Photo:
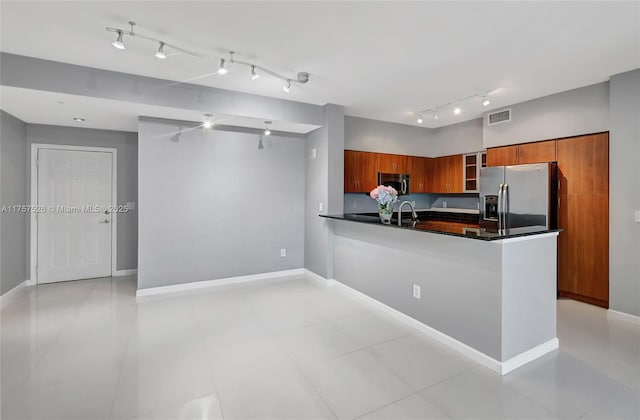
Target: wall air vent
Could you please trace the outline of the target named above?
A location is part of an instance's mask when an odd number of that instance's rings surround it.
[[[507,109],[499,111],[490,113],[488,115],[487,121],[489,126],[497,124],[511,121],[511,109]]]

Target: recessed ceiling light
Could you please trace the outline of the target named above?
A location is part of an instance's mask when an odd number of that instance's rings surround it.
[[[83,122],[86,120],[83,118],[77,117],[73,117],[73,120],[77,122]]]

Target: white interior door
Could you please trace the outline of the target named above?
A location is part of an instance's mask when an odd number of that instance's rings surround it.
[[[46,208],[45,212],[37,213],[37,283],[45,283],[110,276],[111,272],[112,235],[110,210],[114,201],[112,185],[112,153],[104,152],[47,149],[38,149],[37,186],[37,203],[39,208]]]

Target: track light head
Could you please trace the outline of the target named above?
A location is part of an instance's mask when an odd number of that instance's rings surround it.
[[[158,50],[155,54],[155,57],[159,59],[166,59],[167,57],[164,51],[164,42],[160,42],[159,45]]]
[[[259,140],[258,143],[258,147],[256,147],[260,150],[264,149],[263,141],[263,137],[262,135],[258,135]]]
[[[287,84],[282,87],[283,91],[287,93],[290,93],[291,87],[291,81],[289,78],[287,81]]]
[[[433,116],[434,118],[434,120],[438,120],[439,118],[439,116],[437,112],[434,112]]]
[[[483,96],[483,100],[482,105],[486,107],[487,106],[490,104],[490,100],[486,97],[488,96]]]
[[[255,65],[251,65],[251,78],[252,80],[256,80],[256,79],[260,78],[260,76],[255,70]]]
[[[420,114],[419,115],[416,121],[417,121],[418,124],[422,124],[423,122],[423,116],[424,115]]]
[[[225,75],[228,73],[228,69],[225,66],[225,60],[226,59],[222,58],[220,60],[219,68],[216,72],[220,75]]]
[[[213,115],[206,113],[208,114],[204,114],[203,128],[208,129],[212,128],[214,124],[212,120]]]
[[[457,115],[461,114],[461,110],[460,106],[456,106],[453,111],[455,115]]]
[[[272,124],[272,121],[264,121],[265,127],[264,131],[264,135],[269,136],[271,134],[271,130],[269,128],[270,124]]]
[[[116,48],[121,50],[125,50],[126,48],[123,42],[123,34],[122,30],[119,30],[117,31],[118,35],[116,41],[112,42],[112,45]]]

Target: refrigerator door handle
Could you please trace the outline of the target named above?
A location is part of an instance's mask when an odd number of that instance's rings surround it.
[[[502,187],[503,192],[502,193],[502,206],[503,204],[502,213],[503,213],[502,222],[503,224],[502,229],[507,229],[507,216],[509,213],[509,187],[507,183],[504,183]]]
[[[503,198],[503,188],[504,184],[502,182],[499,186],[498,195],[497,211],[498,221],[498,229],[502,229],[503,215],[502,216]]]

